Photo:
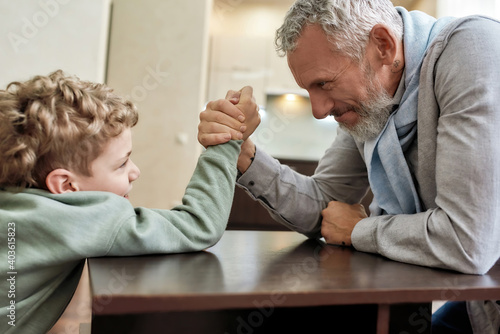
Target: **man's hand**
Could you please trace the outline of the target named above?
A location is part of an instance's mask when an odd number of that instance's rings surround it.
[[[358,204],[351,205],[344,203],[335,201],[331,201],[328,205],[322,212],[323,220],[322,219],[321,233],[327,243],[339,245],[351,246],[351,234],[356,224],[362,219],[368,217],[362,204]]]
[[[259,109],[253,96],[253,89],[248,86],[239,91],[229,91],[225,99],[209,102],[205,110],[200,113],[200,123],[198,127],[198,141],[205,147],[224,143],[232,139],[238,140],[239,139],[246,140],[254,131],[260,123],[260,116],[258,112]]]

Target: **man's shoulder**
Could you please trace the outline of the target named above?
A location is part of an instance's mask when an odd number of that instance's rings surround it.
[[[440,33],[438,40],[446,40],[450,41],[454,38],[461,43],[468,43],[473,42],[479,39],[490,38],[492,42],[498,43],[498,34],[500,31],[500,21],[491,17],[480,15],[470,15],[452,20]]]
[[[477,15],[473,15],[455,19],[448,23],[440,32],[429,46],[427,50],[424,63],[429,62],[433,63],[438,61],[447,70],[447,66],[454,66],[458,64],[457,62],[464,62],[471,61],[471,56],[478,52],[486,52],[485,56],[489,54],[497,54],[500,47],[500,40],[497,38],[500,33],[500,21],[489,17]],[[440,56],[448,50],[447,58]],[[485,45],[488,45],[485,51]],[[464,57],[460,56],[463,53]]]

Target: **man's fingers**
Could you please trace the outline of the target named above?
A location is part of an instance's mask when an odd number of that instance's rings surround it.
[[[255,103],[255,99],[253,96],[253,88],[250,86],[244,86],[240,91],[239,103],[237,104],[245,104],[249,102],[251,102]]]
[[[235,106],[239,109],[244,113],[245,117],[245,123],[247,126],[248,131],[244,132],[244,141],[254,132],[256,128],[260,123],[260,119],[259,108],[255,101],[255,97],[253,95],[253,88],[250,86],[244,86],[240,91],[241,95],[240,96],[239,103]]]
[[[229,90],[226,95],[225,99],[230,101],[232,104],[236,104],[239,103],[241,92],[242,91],[239,91]]]

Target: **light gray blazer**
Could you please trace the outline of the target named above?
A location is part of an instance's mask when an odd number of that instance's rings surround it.
[[[420,265],[454,270],[470,274],[485,274],[500,257],[500,38],[500,25],[497,21],[476,16],[454,21],[442,30],[430,46],[422,64],[419,88],[417,138],[407,152],[407,161],[414,175],[424,212],[415,214],[374,216],[361,220],[352,233],[352,245],[358,250],[380,254],[394,260]],[[369,187],[363,152],[363,143],[357,142],[348,134],[339,129],[336,139],[320,161],[314,176],[308,177],[298,174],[258,149],[252,165],[239,179],[238,183],[265,206],[273,217],[290,228],[311,237],[320,237],[321,212],[331,200],[353,203],[360,202]],[[476,303],[472,324],[476,331],[483,333],[497,333],[500,322],[500,311],[496,303]]]

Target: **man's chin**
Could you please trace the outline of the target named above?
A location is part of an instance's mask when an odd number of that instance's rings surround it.
[[[339,122],[339,127],[347,131],[357,142],[366,142],[377,138],[385,127],[390,115],[390,109],[386,107],[384,108],[372,109],[368,112],[360,110],[357,112],[358,116],[355,122]]]
[[[348,125],[344,123],[339,123],[339,127],[351,135],[356,141],[361,142],[365,142],[377,138],[380,133],[381,129],[375,129],[370,127],[364,126],[358,123],[352,125]]]
[[[340,124],[343,124],[346,128],[351,127],[356,125],[359,121],[360,116],[358,114],[355,110],[349,110],[347,111],[342,113],[338,115],[334,115],[334,120]]]

